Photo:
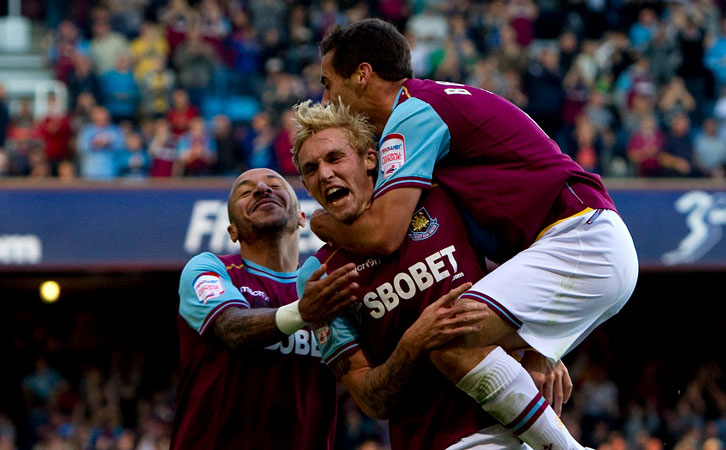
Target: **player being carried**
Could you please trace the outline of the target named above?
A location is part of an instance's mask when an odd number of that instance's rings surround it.
[[[418,328],[432,318],[448,313],[453,298],[485,275],[469,242],[460,213],[440,187],[432,187],[422,197],[409,223],[408,230],[400,249],[386,256],[357,256],[327,244],[303,265],[298,280],[299,291],[308,275],[323,266],[330,271],[353,260],[359,275],[355,294],[359,301],[342,316],[337,318],[328,326],[319,326],[316,332],[325,361],[342,380],[364,411],[373,417],[389,419],[392,448],[451,449],[476,448],[516,448],[522,444],[518,437],[535,446],[555,444],[552,448],[581,448],[564,428],[553,410],[545,401],[530,377],[517,363],[518,371],[504,373],[510,379],[506,386],[495,386],[498,397],[482,409],[452,382],[452,362],[466,361],[481,354],[480,340],[502,335],[508,337],[499,344],[508,351],[522,350],[527,344],[513,337],[515,329],[492,313],[482,327],[474,332],[478,339],[469,341],[458,338],[439,348],[443,340],[425,342]],[[293,158],[308,192],[337,220],[348,222],[354,220],[370,207],[377,168],[377,156],[372,131],[363,116],[351,113],[340,103],[326,106],[303,103],[294,108],[298,125]],[[503,417],[512,412],[510,395],[524,392],[529,404],[510,419]],[[568,397],[571,386],[565,372],[559,372],[565,387],[560,399]],[[454,305],[482,307],[482,302],[468,300]],[[532,360],[543,360],[542,356],[533,353]],[[448,298],[436,299],[451,289]],[[484,410],[509,427],[503,427]],[[343,189],[346,195],[334,195]]]

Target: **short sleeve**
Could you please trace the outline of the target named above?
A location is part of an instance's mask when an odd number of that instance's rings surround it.
[[[353,353],[359,349],[359,342],[360,334],[351,319],[344,314],[332,320],[331,324],[318,327],[314,330],[317,342],[321,352],[323,362],[329,366],[345,356]]]
[[[448,154],[450,138],[448,126],[429,104],[417,98],[410,98],[395,108],[384,129],[379,146],[379,172],[373,197],[379,197],[390,190],[402,187],[415,187],[426,189],[430,187],[435,164]]]
[[[191,259],[184,268],[181,275],[179,289],[180,302],[179,313],[190,326],[201,334],[205,333],[209,326],[220,313],[229,307],[251,308],[249,304],[240,291],[233,283],[223,263],[214,255],[210,253],[202,253]]]
[[[307,281],[314,272],[320,268],[322,264],[320,262],[315,256],[311,256],[305,261],[299,270],[297,275],[296,286],[298,298],[301,298],[304,291],[306,281]]]

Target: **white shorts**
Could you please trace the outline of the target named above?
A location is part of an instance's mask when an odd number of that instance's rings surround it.
[[[554,362],[558,360],[576,346],[600,324],[618,312],[631,296],[636,284],[639,266],[633,242],[629,232],[619,215],[612,210],[588,210],[556,223],[548,229],[529,247],[498,267],[474,285],[464,296],[484,302],[505,321],[518,330],[518,334],[533,348]]]
[[[516,438],[510,429],[508,429],[502,425],[494,425],[483,429],[472,435],[465,437],[456,443],[446,448],[446,450],[531,450],[531,447]]]

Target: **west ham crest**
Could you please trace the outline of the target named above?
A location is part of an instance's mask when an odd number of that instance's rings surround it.
[[[417,241],[427,239],[433,235],[437,230],[439,226],[436,219],[431,217],[425,208],[421,208],[413,215],[409,229],[408,236],[413,240]]]

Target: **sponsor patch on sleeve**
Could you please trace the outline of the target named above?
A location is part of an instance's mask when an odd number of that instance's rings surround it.
[[[315,334],[318,340],[321,345],[326,343],[329,338],[331,333],[329,325],[327,323],[323,324],[314,324],[314,330]]]
[[[388,178],[391,176],[402,166],[406,159],[405,142],[403,135],[396,133],[392,133],[385,137],[380,147],[381,174],[384,178]]]
[[[218,297],[225,292],[225,290],[219,275],[213,272],[205,272],[198,275],[193,282],[193,286],[200,303],[205,304],[210,300]]]

